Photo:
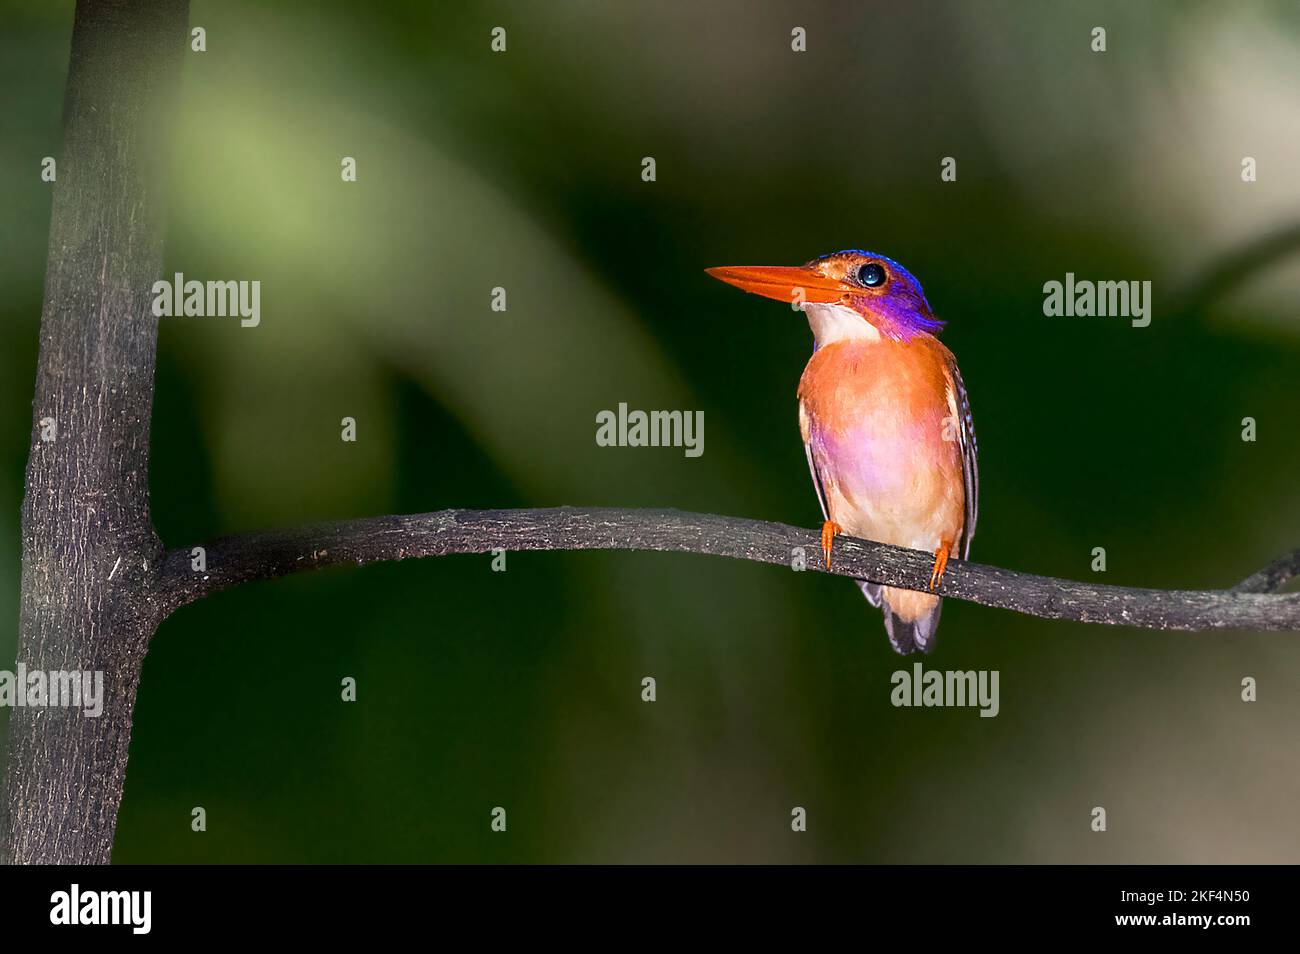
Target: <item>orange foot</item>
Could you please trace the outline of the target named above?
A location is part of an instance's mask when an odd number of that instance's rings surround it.
[[[823,525],[821,537],[821,543],[825,558],[826,568],[830,570],[831,560],[832,543],[834,536],[843,532],[839,524],[831,520],[826,520]]]
[[[930,581],[929,588],[932,592],[941,581],[948,561],[951,544],[945,541],[941,543],[940,547],[935,551],[935,560]]]

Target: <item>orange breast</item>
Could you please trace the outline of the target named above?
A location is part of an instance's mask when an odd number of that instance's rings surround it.
[[[936,339],[924,334],[902,343],[888,338],[837,341],[819,348],[810,360],[798,385],[802,427],[821,480],[830,517],[849,534],[932,552],[943,543],[953,549],[960,537],[964,516],[964,482],[949,351]]]

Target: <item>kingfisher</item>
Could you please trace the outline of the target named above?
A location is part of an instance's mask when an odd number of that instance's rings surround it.
[[[861,250],[846,250],[819,257],[802,266],[733,266],[706,269],[709,275],[749,292],[789,303],[805,314],[814,338],[813,351],[798,384],[799,423],[812,480],[824,517],[820,543],[829,570],[834,537],[842,533],[935,554],[928,593],[856,581],[868,601],[883,611],[886,632],[896,653],[933,651],[943,601],[934,592],[950,557],[968,558],[978,510],[977,447],[968,397],[954,355],[936,338],[945,323],[936,319],[917,279],[899,263],[883,255]]]

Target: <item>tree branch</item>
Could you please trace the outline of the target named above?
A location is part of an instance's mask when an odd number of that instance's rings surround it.
[[[1242,593],[1270,593],[1275,592],[1300,573],[1300,547],[1279,558],[1264,568],[1248,577],[1232,588],[1231,592]]]
[[[33,405],[33,422],[22,517],[22,584],[17,661],[31,670],[103,674],[104,710],[96,719],[58,707],[17,707],[10,716],[0,836],[0,858],[19,863],[106,863],[109,859],[126,769],[134,705],[144,653],[157,622],[145,589],[163,549],[150,520],[148,455],[157,330],[149,292],[162,267],[168,133],[185,47],[188,0],[78,0],[72,36],[62,146],[52,200],[48,261]]]
[[[790,567],[800,548],[808,571],[825,572],[817,532],[782,524],[681,511],[560,507],[530,510],[448,510],[427,514],[387,516],[220,538],[203,546],[206,571],[195,571],[193,550],[169,550],[159,565],[153,592],[163,615],[209,594],[246,582],[329,566],[503,550],[637,550],[685,552],[729,557]],[[1300,594],[1268,595],[1262,590],[1242,589],[1253,577],[1231,590],[1196,591],[1144,589],[1068,581],[953,560],[937,592],[942,595],[1043,618],[1171,630],[1225,629],[1300,630]],[[917,590],[926,589],[934,555],[859,539],[838,537],[830,573]],[[1300,550],[1265,570],[1272,580],[1300,560]]]
[[[1253,239],[1209,262],[1198,264],[1189,279],[1171,295],[1168,309],[1170,314],[1176,315],[1204,310],[1214,302],[1220,300],[1262,272],[1300,251],[1300,223],[1291,223],[1286,226]]]

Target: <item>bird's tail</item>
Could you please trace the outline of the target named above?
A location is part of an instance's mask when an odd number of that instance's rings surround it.
[[[887,587],[864,581],[857,581],[864,595],[872,605],[882,609],[886,631],[892,646],[898,654],[907,655],[918,651],[928,653],[934,648],[943,601],[939,597],[910,590]]]

